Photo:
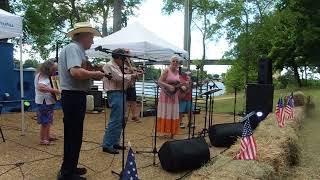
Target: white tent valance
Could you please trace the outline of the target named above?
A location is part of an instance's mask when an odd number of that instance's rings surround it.
[[[134,23],[124,28],[119,31],[112,34],[106,37],[96,40],[90,50],[87,50],[87,55],[90,57],[102,58],[108,56],[107,54],[100,52],[94,50],[95,47],[101,46],[108,49],[113,50],[117,48],[125,48],[130,49],[131,54],[140,57],[149,58],[158,61],[166,61],[170,59],[174,55],[180,54],[184,57],[188,57],[187,51],[183,50],[160,38],[157,35],[143,27],[140,23]]]
[[[22,17],[15,15],[1,9],[0,10],[0,39],[8,38],[17,37],[23,36],[22,25]]]

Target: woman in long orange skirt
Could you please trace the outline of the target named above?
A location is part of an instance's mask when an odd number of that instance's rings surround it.
[[[178,56],[172,56],[170,66],[166,69],[164,71],[161,75],[158,82],[161,88],[160,95],[158,103],[157,116],[158,121],[157,124],[157,132],[167,135],[169,134],[171,138],[178,133],[179,125],[179,104],[178,89],[174,86],[180,83],[179,76],[179,70],[178,70],[180,63]]]

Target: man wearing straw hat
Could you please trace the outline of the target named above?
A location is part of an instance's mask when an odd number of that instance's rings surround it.
[[[91,79],[101,79],[104,77],[104,73],[97,71],[88,71],[81,66],[86,59],[85,50],[89,49],[93,43],[93,36],[100,36],[100,34],[96,29],[92,28],[91,24],[86,22],[75,23],[74,29],[70,31],[67,35],[72,38],[73,41],[62,49],[59,57],[58,68],[62,92],[61,96],[62,108],[64,115],[63,119],[64,125],[64,153],[62,166],[57,178],[59,180],[72,179],[81,180],[86,178],[80,176],[86,173],[86,168],[77,168],[78,160],[82,142],[83,130],[83,122],[85,117],[86,103],[86,95],[89,89]]]

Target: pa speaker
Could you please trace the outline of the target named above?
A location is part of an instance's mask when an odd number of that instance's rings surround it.
[[[237,139],[237,137],[241,137],[242,136],[243,128],[243,124],[241,123],[227,123],[225,124],[217,124],[209,127],[209,138],[212,145],[216,147],[229,147],[234,144]]]
[[[159,150],[158,154],[162,168],[167,171],[172,172],[176,172],[198,168],[209,161],[210,157],[210,153],[208,145],[203,137],[198,137],[200,138],[195,138],[184,140],[171,141],[165,142]]]
[[[273,107],[273,103],[274,87],[272,84],[247,84],[246,89],[246,112],[247,114],[253,111],[258,112],[262,112],[262,116],[258,117],[255,115],[250,118],[251,127],[254,129],[256,128],[261,120],[265,119],[270,112],[272,112]]]
[[[91,95],[93,95],[94,99],[94,110],[95,110],[99,111],[103,109],[103,104],[102,91],[90,90],[88,94]]]
[[[261,84],[272,84],[272,61],[266,58],[262,58],[259,60],[258,71],[258,82]]]

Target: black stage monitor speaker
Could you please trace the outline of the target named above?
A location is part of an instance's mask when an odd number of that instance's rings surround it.
[[[210,153],[208,145],[203,137],[198,137],[200,138],[195,138],[183,140],[171,141],[165,142],[160,149],[158,154],[162,168],[167,171],[172,172],[176,172],[198,168],[209,161],[210,157]]]
[[[212,145],[216,147],[229,147],[234,144],[237,139],[237,138],[242,136],[243,128],[243,124],[239,122],[240,123],[235,123],[217,124],[209,127],[209,138]]]
[[[271,111],[272,113],[273,106],[273,102],[274,88],[273,84],[247,84],[246,89],[246,112],[247,114],[253,111],[258,112],[262,112],[262,117],[259,117],[259,118],[255,115],[250,118],[251,125],[252,129],[255,129],[261,120],[264,120]]]
[[[258,83],[263,84],[272,84],[272,61],[266,58],[262,58],[259,60],[258,71]]]

